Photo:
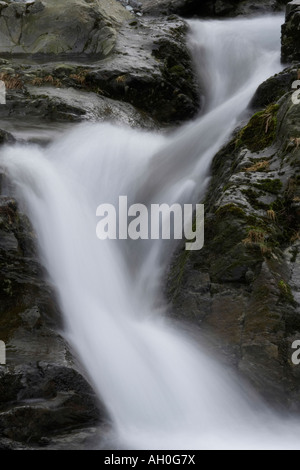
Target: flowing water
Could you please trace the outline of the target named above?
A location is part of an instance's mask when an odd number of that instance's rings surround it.
[[[223,21],[190,21],[190,44],[205,90],[204,113],[197,119],[169,136],[137,131],[109,124],[83,124],[57,138],[47,149],[34,145],[6,147],[0,161],[15,184],[19,200],[23,202],[37,232],[42,260],[56,288],[65,322],[65,336],[77,352],[93,383],[95,389],[107,407],[112,423],[112,431],[103,445],[109,448],[209,449],[214,448],[294,448],[300,445],[294,434],[298,428],[294,423],[275,416],[256,400],[248,398],[236,380],[208,355],[189,335],[167,318],[161,292],[165,273],[174,245],[173,241],[101,241],[96,238],[96,207],[103,203],[118,203],[118,195],[127,195],[130,202],[149,204],[153,203],[196,202],[207,187],[212,158],[233,130],[259,84],[280,69],[279,53],[281,16]]]

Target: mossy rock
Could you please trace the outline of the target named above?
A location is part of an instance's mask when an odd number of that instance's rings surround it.
[[[282,27],[282,58],[283,62],[291,62],[296,60],[299,61],[300,59],[300,37],[299,33],[300,23],[300,15],[299,6],[298,9],[296,4],[294,7],[288,16],[287,16],[285,24]]]
[[[230,215],[232,214],[239,218],[240,218],[244,219],[246,216],[246,214],[244,210],[236,205],[232,203],[226,205],[221,207],[216,211],[216,215],[224,217],[226,217],[226,215]]]
[[[268,192],[272,194],[277,194],[282,188],[282,181],[281,183],[280,179],[273,179],[267,178],[269,179],[264,179],[259,181],[258,183],[254,184],[255,187],[266,192]]]
[[[291,288],[284,280],[280,280],[278,284],[278,287],[280,291],[280,299],[293,305],[295,304],[295,301],[292,292]]]
[[[245,146],[253,153],[261,151],[272,144],[276,138],[277,122],[277,115],[279,108],[279,104],[269,106],[264,110],[257,113],[251,118],[249,122],[240,132],[237,137],[236,142],[237,146]]]

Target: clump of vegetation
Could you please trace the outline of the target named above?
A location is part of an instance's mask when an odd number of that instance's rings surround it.
[[[283,300],[294,304],[295,302],[291,289],[291,288],[284,280],[280,280],[278,284],[278,287],[280,291],[280,298]]]
[[[31,85],[36,86],[42,86],[43,84],[43,79],[39,77],[34,78],[31,82],[30,81]]]
[[[277,194],[282,188],[282,182],[278,179],[262,179],[264,180],[260,180],[258,183],[254,184],[255,187],[266,192],[272,193],[273,194]]]
[[[19,74],[15,74],[13,75],[6,73],[0,73],[0,80],[1,80],[5,83],[6,89],[13,89],[11,90],[22,89],[24,86],[24,84]]]
[[[13,296],[12,283],[10,279],[4,279],[3,283],[5,287],[4,286],[3,291],[7,296],[11,297]]]
[[[277,120],[277,116],[279,105],[275,104],[269,106],[264,110],[257,113],[251,118],[249,122],[239,133],[236,140],[236,146],[245,146],[252,152],[257,152],[264,149],[272,144],[276,136]]]
[[[268,171],[269,169],[270,164],[268,160],[263,160],[254,164],[250,167],[246,168],[245,169],[246,172],[261,172]]]
[[[170,70],[169,70],[171,74],[181,75],[185,74],[185,68],[181,65],[176,65],[172,67],[171,66]]]
[[[276,221],[276,213],[273,209],[269,209],[267,212],[267,215],[268,219],[273,220],[271,221]]]
[[[253,208],[257,210],[268,210],[269,206],[258,200],[259,196],[261,196],[257,192],[250,188],[249,189],[245,189],[241,190],[242,194],[244,194],[247,198],[247,199]]]
[[[290,141],[294,143],[295,147],[295,150],[298,150],[300,146],[300,138],[291,138]]]
[[[243,240],[244,245],[256,243],[257,244],[264,242],[266,234],[262,230],[258,229],[250,229],[248,233],[248,234],[247,238]]]
[[[116,80],[116,83],[121,84],[125,82],[126,80],[126,75],[122,75],[118,76],[115,80]]]
[[[68,77],[73,80],[82,86],[84,86],[86,83],[86,76],[88,71],[86,70],[81,70],[81,71],[75,74],[72,74]]]
[[[263,230],[259,228],[255,227],[257,228],[250,228],[248,232],[247,237],[243,240],[242,241],[244,245],[249,246],[259,246],[261,253],[264,255],[271,252],[271,250],[266,243],[266,241],[267,233]]]
[[[246,214],[245,213],[241,208],[232,203],[226,205],[221,207],[216,211],[216,215],[221,216],[228,214],[232,214],[238,217],[243,218],[244,218]]]
[[[300,231],[294,231],[293,235],[291,237],[291,242],[293,243],[298,240],[300,240]]]
[[[44,77],[38,77],[34,78],[31,82],[31,85],[36,86],[51,85],[56,87],[60,87],[62,84],[60,80],[56,78],[55,79],[52,75],[48,75]]]

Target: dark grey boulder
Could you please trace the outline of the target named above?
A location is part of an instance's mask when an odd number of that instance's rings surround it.
[[[282,61],[286,63],[294,61],[300,61],[300,0],[295,0],[287,5],[286,16],[286,20],[282,28]]]

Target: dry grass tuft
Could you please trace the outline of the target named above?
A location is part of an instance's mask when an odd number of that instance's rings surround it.
[[[122,76],[118,76],[116,79],[116,82],[119,83],[124,83],[126,80],[126,75],[120,75]]]
[[[270,220],[275,221],[276,221],[276,217],[277,219],[275,211],[271,209],[272,210],[268,210],[267,212],[267,216]]]
[[[247,238],[243,240],[243,243],[246,245],[252,245],[253,243],[257,244],[264,243],[265,239],[265,235],[263,232],[256,230],[253,229],[249,231],[248,234]]]
[[[261,231],[253,229],[251,229],[248,233],[247,238],[246,238],[242,241],[244,245],[249,246],[258,245],[263,256],[271,252],[271,249],[266,245],[265,240],[265,233]]]
[[[59,80],[55,78],[51,75],[47,75],[49,76],[41,77],[37,77],[33,79],[30,83],[32,84],[30,85],[36,86],[51,85],[55,87],[59,87],[62,85],[60,80]]]
[[[300,240],[300,231],[296,231],[298,232],[294,231],[296,232],[292,235],[291,240],[292,243],[298,240]]]
[[[85,70],[82,71],[76,74],[71,74],[69,78],[74,80],[81,85],[84,85],[86,81],[86,77],[87,71]]]
[[[259,162],[258,162],[252,165],[252,166],[245,169],[246,172],[251,172],[266,171],[268,170],[270,165],[269,162],[270,161],[264,160]]]
[[[16,90],[17,89],[23,89],[24,85],[23,81],[22,80],[18,74],[14,75],[12,75],[5,73],[0,73],[0,80],[1,80],[5,83],[6,89]]]
[[[298,150],[300,146],[300,138],[290,138],[291,142],[293,142],[295,144],[296,148],[296,150]]]

